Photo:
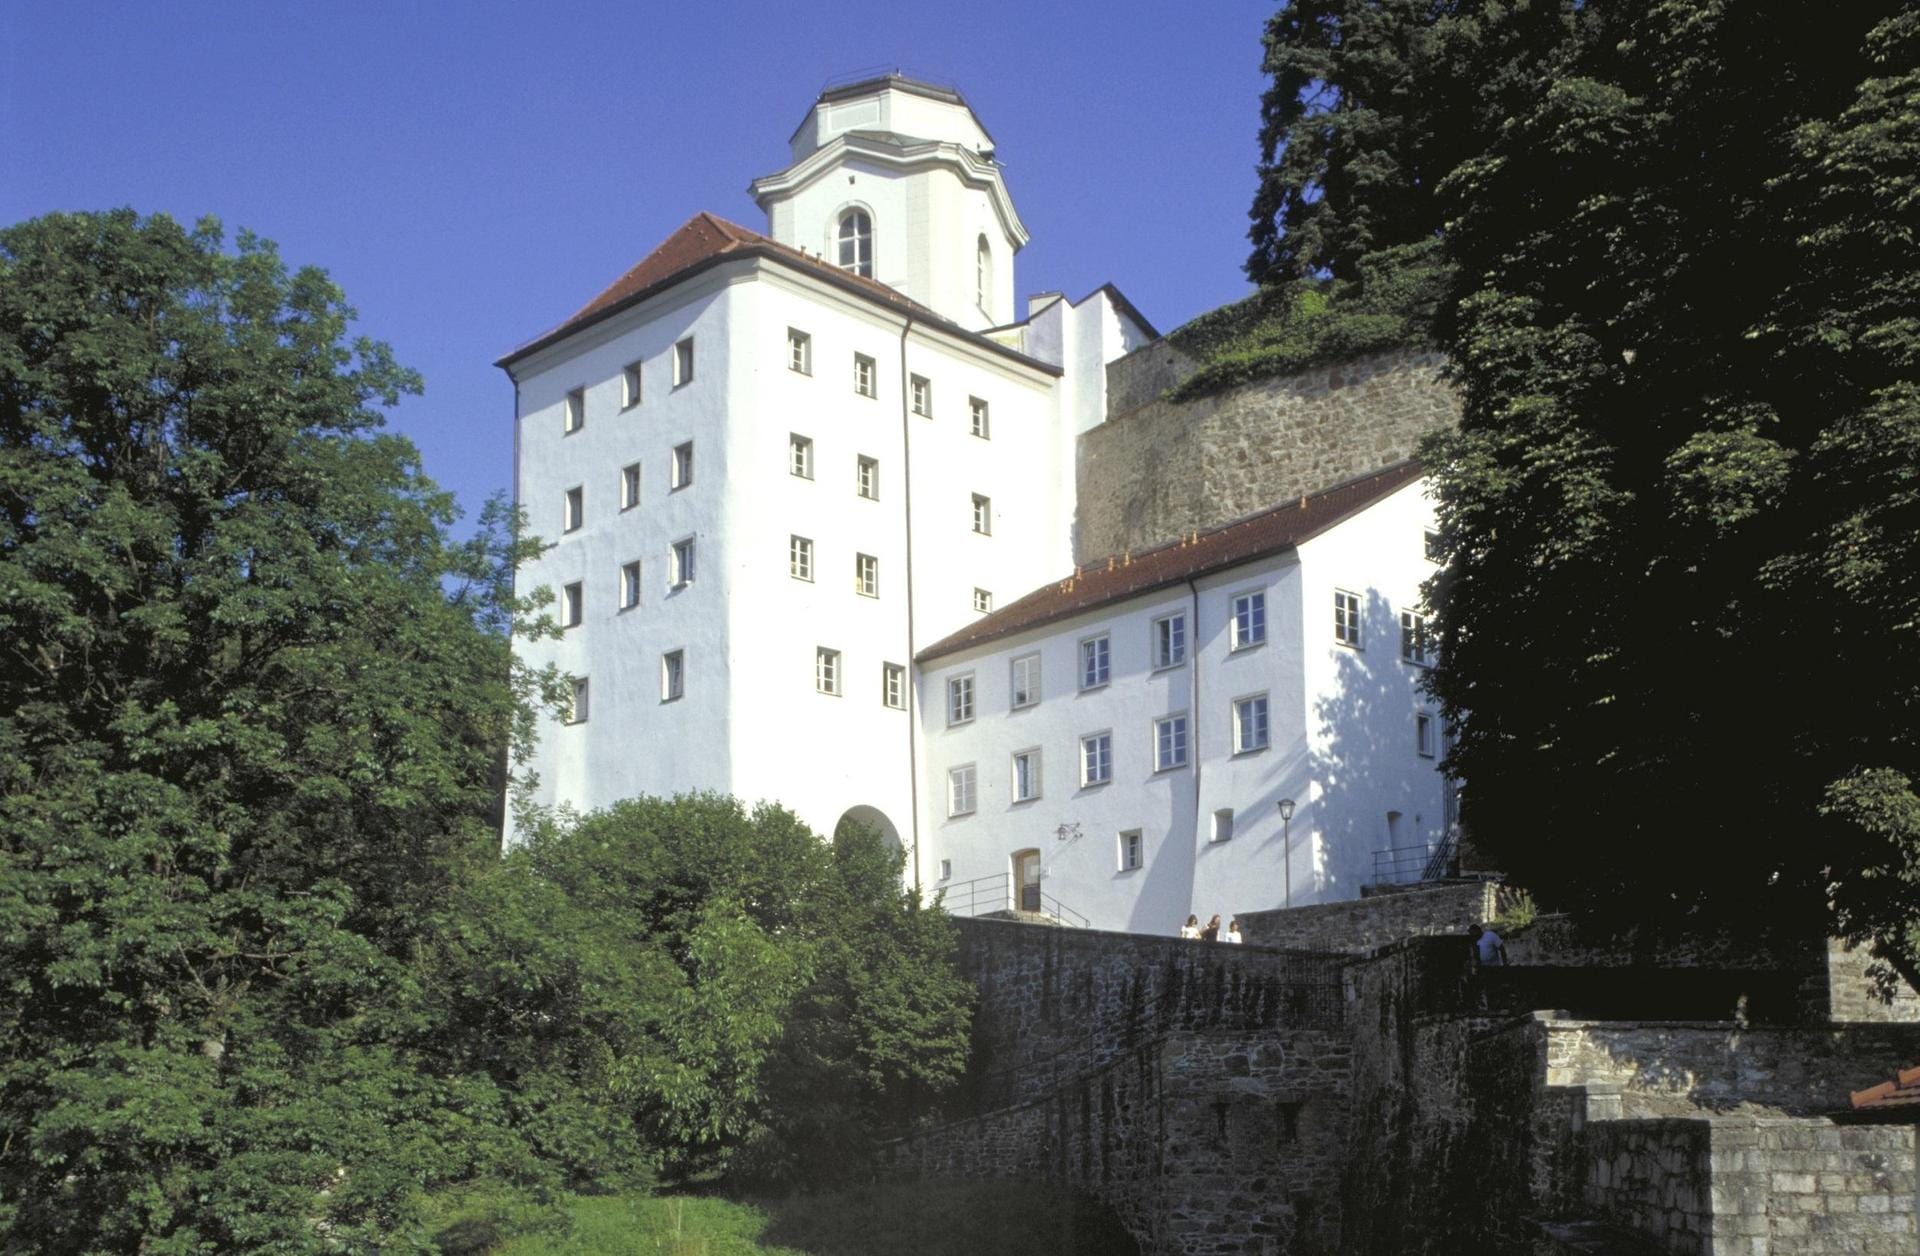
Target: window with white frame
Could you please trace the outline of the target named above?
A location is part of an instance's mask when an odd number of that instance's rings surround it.
[[[983,313],[990,312],[992,289],[992,272],[991,251],[987,238],[984,233],[978,236],[976,250],[976,304]]]
[[[989,407],[986,401],[977,397],[969,397],[970,434],[981,439],[990,439]]]
[[[1112,779],[1113,764],[1112,753],[1112,740],[1110,731],[1104,731],[1081,737],[1081,786],[1093,786],[1109,783]]]
[[[572,678],[566,722],[570,724],[585,723],[589,714],[589,683],[586,677]]]
[[[942,881],[950,880],[952,876],[952,860],[944,858],[938,862],[938,879]]]
[[[1427,529],[1423,531],[1423,556],[1427,561],[1437,563],[1443,561],[1444,556],[1440,534],[1437,530]]]
[[[1014,753],[1012,757],[1012,772],[1013,802],[1033,801],[1041,797],[1041,752],[1037,747]]]
[[[563,501],[563,532],[570,532],[578,530],[583,526],[584,516],[584,487],[576,486],[565,491]]]
[[[978,613],[989,613],[992,609],[992,594],[983,588],[975,587],[972,593],[972,609]]]
[[[811,338],[809,334],[790,327],[787,332],[788,365],[791,371],[802,374],[811,374]]]
[[[1163,771],[1184,766],[1187,762],[1187,716],[1182,713],[1160,718],[1154,722],[1155,738],[1155,771]]]
[[[1110,679],[1110,643],[1107,633],[1080,641],[1080,689],[1085,690],[1095,688],[1107,684]]]
[[[813,543],[810,539],[797,535],[790,535],[789,558],[790,576],[795,579],[805,581],[813,581]]]
[[[883,663],[883,682],[881,688],[884,706],[894,709],[904,710],[906,706],[906,670],[903,664]]]
[[[1361,647],[1361,604],[1358,594],[1343,590],[1335,590],[1334,595],[1334,637],[1337,642],[1357,649]]]
[[[628,510],[639,506],[641,498],[641,464],[633,463],[621,468],[621,510]]]
[[[1266,749],[1269,744],[1269,707],[1267,694],[1259,694],[1237,699],[1233,705],[1234,753],[1244,753]]]
[[[844,213],[839,220],[837,232],[838,265],[862,277],[872,278],[873,274],[872,242],[873,238],[871,219],[866,210],[852,209]]]
[[[1435,757],[1434,719],[1429,713],[1416,713],[1416,749],[1419,756],[1427,758]]]
[[[695,576],[695,542],[693,538],[688,538],[673,544],[671,552],[670,573],[670,582],[673,587],[683,587],[691,584]]]
[[[968,764],[951,768],[948,773],[949,817],[956,817],[974,813],[977,807],[977,782],[975,765]]]
[[[562,606],[562,626],[568,628],[580,626],[583,618],[584,587],[582,582],[572,582],[563,586],[561,602]]]
[[[1140,869],[1143,865],[1143,835],[1140,829],[1121,831],[1118,835],[1118,866],[1120,871],[1131,871]]]
[[[686,672],[684,651],[677,650],[663,653],[661,673],[661,693],[662,701],[674,701],[684,697]]]
[[[619,606],[622,611],[638,606],[641,599],[641,564],[638,559],[622,565],[620,569],[620,589]]]
[[[868,597],[878,597],[878,560],[875,556],[864,554],[855,554],[855,589],[858,594]]]
[[[863,354],[855,353],[853,366],[854,387],[857,395],[872,398],[877,396],[876,362],[872,357]]]
[[[931,385],[928,378],[914,374],[910,379],[910,405],[911,413],[920,417],[931,417]]]
[[[584,388],[576,388],[566,392],[564,404],[563,434],[571,434],[583,429],[585,416]]]
[[[694,375],[694,339],[689,337],[676,343],[673,352],[673,386],[677,388],[692,382]]]
[[[693,442],[686,442],[674,448],[670,468],[670,487],[674,490],[685,488],[693,483]]]
[[[1220,808],[1213,812],[1210,840],[1216,843],[1228,841],[1232,838],[1234,830],[1234,811],[1230,808]]]
[[[642,364],[637,360],[626,365],[622,371],[622,387],[623,409],[630,409],[640,404],[642,399]]]
[[[841,655],[839,651],[819,646],[816,650],[816,663],[815,672],[816,690],[821,693],[836,696],[840,695]]]
[[[954,726],[970,722],[974,717],[974,677],[972,672],[949,679],[947,684],[948,698],[948,726]]]
[[[1233,596],[1231,600],[1230,631],[1230,648],[1236,650],[1264,643],[1266,635],[1266,612],[1264,591],[1254,590]]]
[[[1400,615],[1401,637],[1401,657],[1403,661],[1419,666],[1431,666],[1432,660],[1427,616],[1416,611],[1403,611]]]
[[[988,497],[977,493],[971,495],[972,509],[972,531],[978,534],[991,535],[991,503]]]
[[[1184,662],[1186,653],[1186,629],[1184,612],[1156,618],[1152,621],[1150,631],[1151,652],[1154,668],[1165,668]]]
[[[811,439],[797,434],[790,434],[789,443],[789,462],[790,472],[793,476],[805,479],[813,479],[814,455],[814,444]]]
[[[856,472],[856,492],[859,497],[870,500],[878,500],[878,459],[862,455],[857,457]]]
[[[1018,709],[1034,705],[1040,700],[1041,655],[1036,652],[1017,657],[1011,660],[1011,708]]]

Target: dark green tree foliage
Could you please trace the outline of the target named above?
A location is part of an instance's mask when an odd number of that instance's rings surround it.
[[[1722,919],[1827,905],[1846,934],[1871,941],[1910,978],[1920,974],[1915,905],[1920,891],[1920,355],[1920,17],[1912,3],[1840,5],[1809,21],[1802,5],[1674,2],[1588,6],[1543,89],[1444,188],[1457,286],[1442,331],[1465,396],[1462,430],[1430,446],[1450,563],[1433,591],[1443,649],[1434,689],[1461,730],[1451,765],[1469,784],[1466,816],[1477,842],[1524,884],[1633,915],[1709,907]]]
[[[296,1250],[389,1232],[422,1182],[484,1167],[487,1140],[448,1139],[450,1111],[485,1125],[490,1096],[413,1070],[398,1045],[413,1031],[409,950],[464,852],[487,840],[517,708],[509,687],[499,541],[449,546],[450,499],[422,476],[409,443],[377,432],[379,408],[419,385],[378,343],[347,339],[351,312],[322,272],[286,270],[269,245],[246,235],[227,253],[218,227],[117,213],[44,217],[0,232],[0,844],[0,1246],[10,1251]]]

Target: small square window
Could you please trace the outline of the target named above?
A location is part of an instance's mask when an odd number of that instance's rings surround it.
[[[938,879],[942,881],[950,880],[952,876],[952,859],[940,859],[938,865]]]
[[[576,486],[565,491],[563,502],[563,532],[572,532],[578,530],[583,526],[584,516],[584,488]]]
[[[857,395],[872,398],[877,396],[877,376],[875,359],[857,352],[854,356],[854,387]]]
[[[972,507],[972,531],[978,534],[987,535],[991,534],[991,503],[989,498],[976,493],[971,495]]]
[[[1187,762],[1187,718],[1184,713],[1161,718],[1155,721],[1155,771],[1164,771],[1184,766]]]
[[[670,488],[677,491],[690,485],[693,481],[693,442],[686,442],[676,447],[673,451],[670,469]]]
[[[1212,822],[1211,841],[1216,843],[1228,841],[1233,837],[1234,827],[1234,811],[1230,808],[1223,808],[1213,811]]]
[[[978,613],[990,613],[992,609],[992,594],[987,590],[976,587],[972,594],[972,609]]]
[[[1186,629],[1184,612],[1158,618],[1152,621],[1150,636],[1153,665],[1156,669],[1174,666],[1184,662],[1186,649]]]
[[[1118,833],[1118,855],[1119,867],[1121,871],[1137,870],[1143,866],[1143,836],[1141,830],[1129,830]]]
[[[621,510],[628,510],[638,506],[641,500],[641,464],[635,463],[623,467],[621,473]]]
[[[856,592],[863,596],[870,597],[878,597],[878,561],[876,556],[856,553],[855,586]]]
[[[636,559],[621,566],[620,573],[620,610],[626,610],[639,605],[641,598],[641,563]]]
[[[579,677],[572,679],[566,720],[567,724],[577,724],[586,722],[589,715],[589,683],[587,678]]]
[[[1011,662],[1011,708],[1018,709],[1034,705],[1040,700],[1041,655],[1037,652],[1015,658]]]
[[[1336,590],[1334,594],[1334,637],[1337,642],[1357,649],[1361,647],[1361,605],[1358,595],[1344,590]]]
[[[584,388],[575,388],[566,393],[564,407],[563,429],[565,434],[571,434],[583,429],[585,416]]]
[[[821,647],[816,649],[816,690],[821,693],[836,696],[840,694],[840,682],[841,656],[839,651]]]
[[[1269,743],[1268,699],[1265,693],[1236,700],[1234,704],[1234,753],[1245,753],[1265,749]]]
[[[1444,553],[1440,534],[1437,530],[1427,529],[1423,531],[1423,556],[1427,561],[1438,563],[1444,561]]]
[[[878,459],[858,455],[856,471],[856,487],[857,495],[867,500],[878,500]]]
[[[638,360],[623,368],[622,377],[623,409],[630,409],[640,404],[642,399],[642,365]]]
[[[893,709],[904,710],[906,706],[906,670],[904,665],[883,663],[883,682],[882,687],[883,705]]]
[[[695,542],[693,537],[674,543],[672,548],[670,578],[672,586],[676,588],[684,587],[693,583],[695,572]]]
[[[662,657],[661,681],[663,702],[679,700],[685,695],[685,664],[684,651],[676,650],[665,653]]]
[[[677,388],[692,382],[694,375],[694,340],[690,337],[676,343],[673,353],[673,385]]]
[[[910,377],[910,407],[913,415],[931,418],[931,383],[926,377],[915,375]]]
[[[1031,802],[1041,797],[1041,751],[1037,748],[1014,753],[1012,760],[1013,802]]]
[[[949,817],[956,817],[973,813],[977,808],[977,782],[975,765],[968,764],[950,769],[948,775],[949,797]]]
[[[1110,732],[1101,732],[1081,738],[1081,785],[1091,786],[1109,783],[1112,778],[1112,741]]]
[[[1416,713],[1416,749],[1419,756],[1432,759],[1435,755],[1434,721],[1432,715],[1425,713]]]
[[[803,581],[813,581],[813,544],[810,539],[793,534],[790,538],[789,556],[791,577]]]
[[[1401,636],[1401,659],[1406,662],[1424,667],[1432,664],[1427,616],[1418,612],[1406,611],[1400,614]]]
[[[1230,648],[1237,650],[1264,643],[1266,633],[1266,612],[1264,591],[1256,590],[1234,596],[1231,600],[1230,633]]]
[[[562,626],[566,628],[578,627],[581,623],[583,616],[584,591],[582,582],[572,582],[563,586],[561,602],[562,618]]]
[[[790,472],[793,476],[805,479],[813,479],[814,455],[814,445],[812,439],[796,434],[790,434],[789,447],[789,464]]]
[[[969,397],[970,432],[975,438],[990,439],[989,409],[987,402],[977,397]]]
[[[1110,641],[1106,634],[1084,640],[1080,644],[1080,689],[1085,690],[1108,684],[1110,677]]]
[[[970,673],[952,678],[948,682],[948,726],[954,726],[970,722],[974,717],[974,676]]]
[[[805,375],[811,375],[811,335],[789,327],[787,335],[789,370]]]

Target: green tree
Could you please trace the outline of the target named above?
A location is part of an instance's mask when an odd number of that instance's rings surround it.
[[[421,1183],[498,1166],[499,1143],[467,1136],[496,1098],[474,1080],[421,1073],[404,1046],[420,1030],[413,948],[464,860],[490,845],[510,739],[529,717],[515,698],[502,623],[513,612],[502,579],[521,547],[507,527],[460,546],[447,541],[453,502],[423,476],[411,445],[379,431],[380,409],[420,385],[379,342],[348,338],[352,312],[323,272],[286,269],[270,245],[244,233],[228,252],[219,227],[122,212],[49,216],[0,231],[0,834],[0,1243],[8,1251],[296,1251],[368,1240],[399,1228]]]
[[[1451,765],[1469,783],[1466,817],[1476,841],[1521,880],[1555,897],[1635,915],[1703,912],[1734,922],[1761,912],[1820,912],[1910,977],[1920,977],[1914,928],[1920,883],[1920,410],[1920,195],[1920,14],[1911,2],[1843,6],[1810,23],[1799,7],[1748,0],[1588,6],[1539,93],[1445,181],[1448,255],[1458,270],[1441,329],[1465,398],[1462,429],[1430,446],[1449,563],[1432,590],[1442,648],[1433,688],[1460,730]]]

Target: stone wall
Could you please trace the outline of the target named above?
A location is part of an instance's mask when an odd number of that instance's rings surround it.
[[[1413,456],[1423,433],[1458,421],[1458,399],[1440,377],[1442,358],[1432,352],[1402,351],[1243,386],[1185,403],[1165,402],[1160,395],[1194,370],[1194,363],[1160,341],[1108,365],[1108,421],[1079,436],[1077,464],[1078,510],[1074,547],[1077,561],[1086,562],[1171,540],[1188,530],[1208,528]]]
[[[1920,1023],[1920,995],[1903,981],[1895,980],[1887,991],[1868,973],[1872,962],[1866,951],[1853,949],[1836,939],[1830,940],[1827,953],[1827,969],[1830,1015],[1835,1022]]]
[[[1464,938],[1469,925],[1488,921],[1497,912],[1498,885],[1492,882],[1444,883],[1340,902],[1238,914],[1246,941],[1264,945],[1335,951],[1366,952],[1414,936],[1453,935]]]
[[[1714,1249],[1711,1177],[1711,1126],[1708,1121],[1671,1119],[1603,1121],[1588,1132],[1589,1172],[1583,1197],[1595,1214],[1652,1239],[1664,1251],[1679,1256],[1717,1256]]]

